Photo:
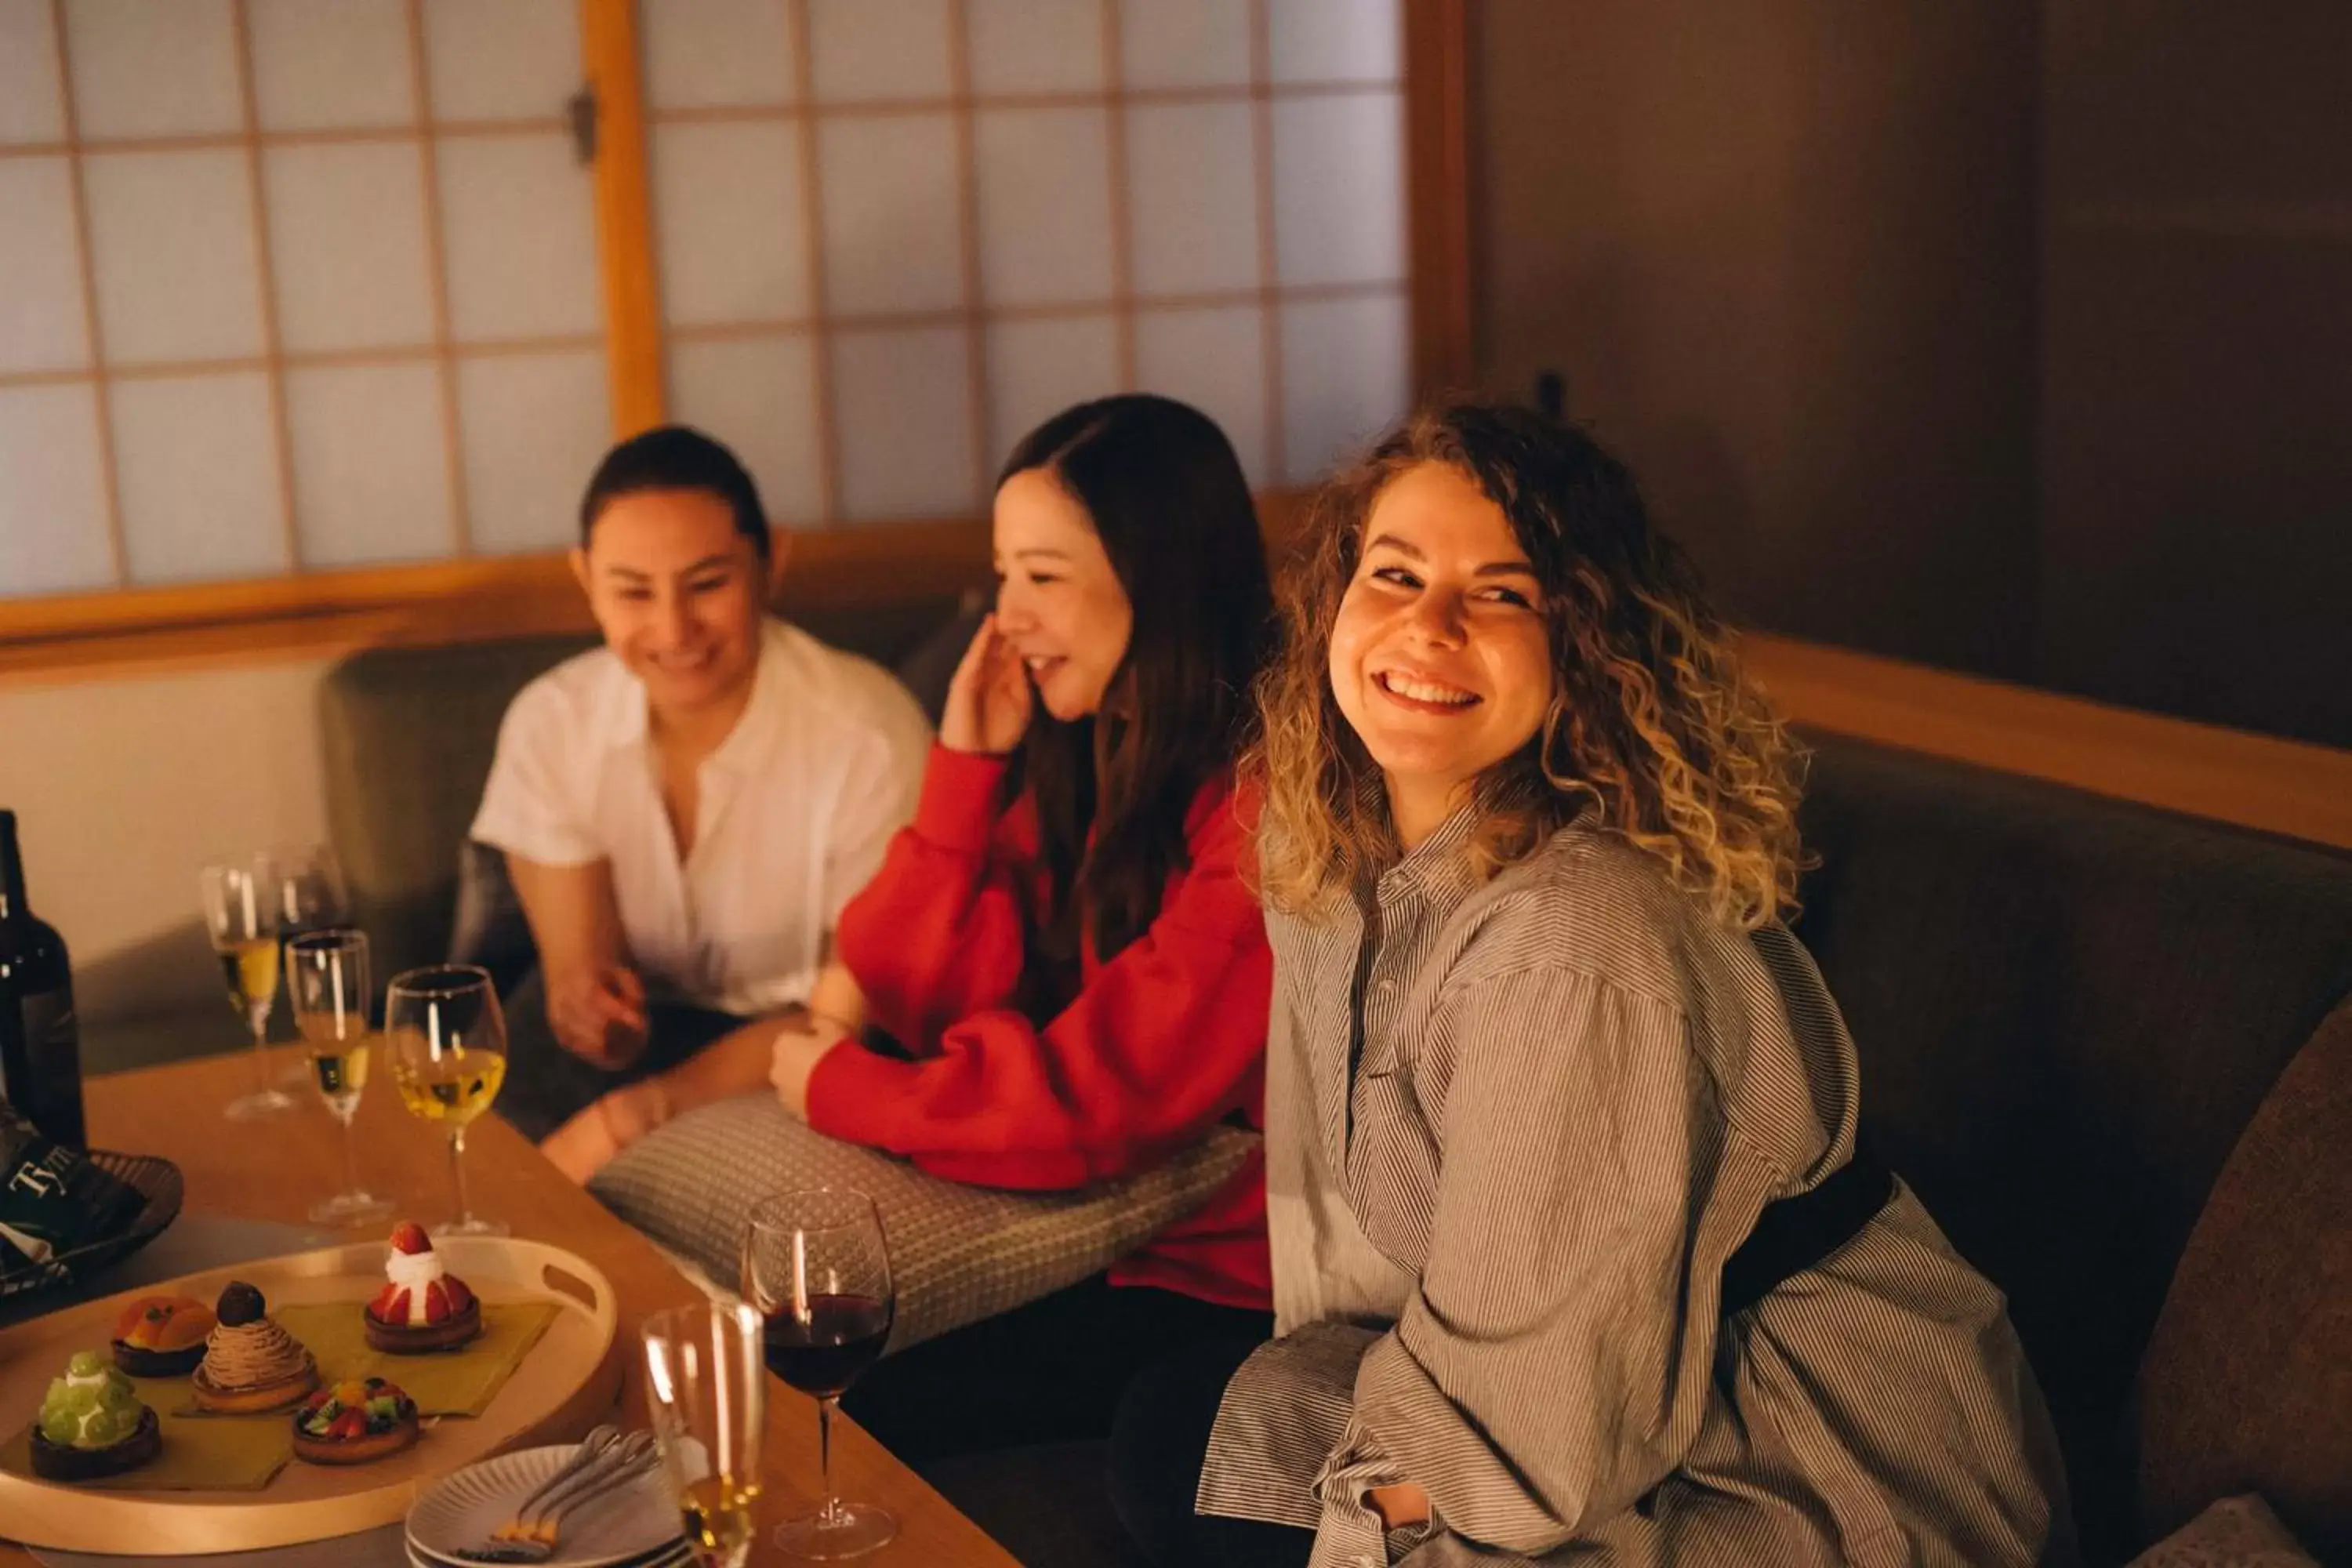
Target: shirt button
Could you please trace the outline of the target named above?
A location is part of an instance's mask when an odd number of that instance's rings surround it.
[[[1397,987],[1395,982],[1390,979],[1382,979],[1375,983],[1372,992],[1375,997],[1384,1002],[1392,1000],[1396,994]]]

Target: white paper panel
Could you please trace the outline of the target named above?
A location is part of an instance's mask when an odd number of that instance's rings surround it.
[[[286,387],[296,510],[303,562],[316,568],[446,557],[453,548],[447,446],[443,428],[439,369],[429,362],[412,364],[322,367],[289,371]]]
[[[799,125],[785,121],[656,125],[652,134],[652,192],[664,318],[671,325],[801,319],[811,313]]]
[[[797,333],[732,341],[674,343],[669,355],[669,415],[674,419],[700,428],[730,446],[751,473],[772,523],[813,523],[823,510],[813,342],[807,335]]]
[[[1124,83],[1134,88],[1193,87],[1247,84],[1251,76],[1249,0],[1120,0],[1120,48]]]
[[[0,0],[0,143],[51,142],[63,140],[64,130],[50,0]]]
[[[436,121],[527,119],[559,116],[583,81],[576,0],[425,0],[426,50],[432,113]]]
[[[1276,100],[1273,107],[1277,276],[1284,285],[1402,280],[1406,273],[1402,96],[1396,92]]]
[[[258,123],[268,131],[414,126],[416,115],[411,43],[404,0],[247,0]]]
[[[91,154],[82,164],[91,226],[99,310],[108,360],[116,364],[254,356],[262,352],[258,278],[250,183],[243,153],[225,151]]]
[[[813,88],[819,103],[944,99],[950,93],[950,12],[948,0],[809,0]]]
[[[840,494],[845,521],[965,515],[976,508],[967,333],[960,327],[910,331],[860,331],[833,339],[834,394],[841,450]]]
[[[1282,82],[1392,81],[1401,78],[1402,23],[1398,0],[1270,0],[1270,79]]]
[[[1280,308],[1285,430],[1285,483],[1312,484],[1411,409],[1411,323],[1405,296],[1401,293],[1366,298],[1287,303]]]
[[[954,132],[949,115],[824,120],[818,132],[828,310],[835,314],[958,308],[964,302]]]
[[[1099,91],[1106,86],[1102,0],[966,0],[972,86],[979,94]]]
[[[95,389],[86,384],[0,388],[0,598],[110,586],[111,568],[107,540]]]
[[[1232,443],[1254,488],[1270,483],[1262,311],[1255,306],[1142,311],[1137,321],[1138,390],[1160,394],[1191,404],[1217,422]]]
[[[1108,298],[1112,289],[1110,173],[1108,142],[1108,111],[1101,108],[982,110],[974,119],[982,293],[989,305],[1093,302]]]
[[[280,341],[289,353],[426,344],[433,340],[430,269],[433,264],[425,227],[421,148],[414,142],[268,146],[263,153],[265,206],[271,248]]]
[[[1106,313],[1077,318],[998,322],[988,329],[986,360],[990,405],[990,448],[987,455],[992,471],[1004,460],[1019,439],[1051,416],[1074,405],[1120,391],[1114,317]]]
[[[69,169],[64,157],[0,158],[0,374],[85,368],[89,361],[81,271],[74,229]]]
[[[289,568],[276,451],[266,376],[258,372],[118,382],[110,391],[114,444],[130,578],[134,584],[240,579],[278,574]]]
[[[611,445],[611,423],[603,356],[593,351],[551,354],[505,355],[461,361],[458,369],[461,445],[473,547],[478,554],[502,554],[561,549],[575,543],[578,500],[597,462]]]
[[[647,102],[656,109],[785,104],[793,101],[795,70],[787,0],[639,0],[640,37],[645,63]]]
[[[68,0],[66,11],[78,126],[83,139],[231,132],[242,126],[242,111],[229,0]]]
[[[1259,286],[1259,242],[1256,171],[1250,107],[1238,103],[1136,106],[1128,110],[1127,144],[1134,287],[1139,294],[1194,293]]]
[[[558,133],[441,138],[437,162],[453,335],[461,342],[595,331],[601,328],[591,174],[573,162],[568,139]]]

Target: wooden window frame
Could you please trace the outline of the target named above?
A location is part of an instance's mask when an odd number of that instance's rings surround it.
[[[0,681],[38,680],[283,658],[330,657],[369,645],[439,643],[538,631],[586,629],[587,615],[561,552],[337,570],[299,570],[282,577],[0,599]],[[660,422],[664,415],[664,342],[651,214],[642,57],[635,0],[578,0],[583,66],[597,110],[594,190],[608,387],[615,439]],[[1466,0],[1403,0],[1412,380],[1416,396],[1466,384],[1470,362],[1466,168]],[[796,534],[782,602],[855,606],[951,595],[989,579],[985,519],[948,517],[869,527],[814,529]],[[1281,535],[1299,497],[1277,489],[1264,496],[1271,532]],[[1123,376],[1132,374],[1132,318],[1119,311]],[[1264,0],[1254,16],[1254,52],[1265,54]],[[446,342],[410,357],[448,357]],[[792,15],[804,31],[805,5],[794,0]],[[1253,87],[1263,118],[1265,83]]]

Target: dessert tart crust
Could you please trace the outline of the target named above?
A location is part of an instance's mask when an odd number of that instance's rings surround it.
[[[362,1311],[365,1339],[371,1347],[388,1353],[411,1354],[454,1349],[478,1337],[481,1331],[481,1306],[478,1298],[470,1300],[465,1309],[439,1323],[418,1325],[396,1325],[384,1323],[363,1305]]]
[[[32,1433],[30,1458],[34,1474],[41,1479],[70,1482],[98,1479],[131,1470],[152,1460],[161,1449],[160,1422],[155,1411],[146,1406],[137,1431],[130,1437],[101,1448],[87,1449],[53,1444],[36,1427]]]

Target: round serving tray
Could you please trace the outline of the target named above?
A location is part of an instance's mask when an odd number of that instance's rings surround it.
[[[257,1550],[327,1539],[400,1521],[424,1485],[505,1448],[577,1437],[616,1403],[621,1379],[615,1294],[602,1272],[568,1251],[541,1243],[506,1238],[444,1238],[435,1244],[448,1266],[489,1303],[551,1300],[562,1309],[479,1417],[438,1419],[414,1447],[378,1463],[347,1468],[289,1462],[265,1489],[251,1492],[148,1491],[71,1487],[0,1472],[0,1534],[27,1545],[91,1552],[177,1555]],[[0,1332],[0,1438],[31,1422],[48,1385],[72,1351],[106,1346],[122,1309],[142,1295],[180,1293],[210,1301],[234,1278],[257,1285],[276,1306],[350,1301],[355,1310],[381,1286],[385,1248],[373,1241],[205,1271],[50,1313]]]

